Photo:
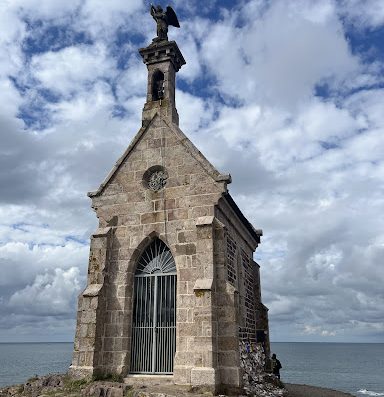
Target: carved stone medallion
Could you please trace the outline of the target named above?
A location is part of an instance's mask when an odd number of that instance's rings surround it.
[[[166,185],[167,177],[166,173],[164,171],[160,170],[152,173],[149,178],[148,185],[149,189],[150,189],[156,192],[160,190]]]
[[[168,175],[164,167],[160,166],[153,166],[146,171],[143,177],[143,181],[145,186],[149,189],[155,192],[157,192],[161,190],[165,186],[167,181]]]

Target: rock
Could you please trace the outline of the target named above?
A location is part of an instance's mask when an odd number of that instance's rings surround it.
[[[247,396],[268,397],[273,397],[286,396],[287,393],[282,384],[274,375],[268,374],[265,371],[265,355],[261,344],[251,344],[247,342],[240,342],[239,345],[241,361],[240,365],[244,372],[243,377],[244,385],[244,389],[247,395]]]
[[[16,397],[21,394],[22,390],[23,392],[23,387],[21,386],[11,386],[4,389],[0,389],[0,397]]]
[[[112,382],[95,382],[86,387],[82,392],[82,396],[85,397],[123,397],[127,394],[126,391],[130,389],[130,386],[122,383]]]
[[[36,377],[29,380],[24,384],[23,391],[26,396],[31,397],[39,397],[43,395],[42,391],[44,390],[45,394],[49,390],[57,388],[62,388],[64,385],[64,380],[63,382],[64,375],[54,374],[49,375],[40,377]]]

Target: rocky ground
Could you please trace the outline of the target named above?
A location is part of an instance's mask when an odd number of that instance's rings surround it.
[[[0,390],[0,397],[208,397],[213,395],[210,391],[202,389],[193,389],[189,387],[172,385],[173,384],[151,384],[147,386],[141,385],[131,385],[123,382],[104,380],[94,381],[78,380],[74,380],[65,375],[48,375],[30,379],[23,385],[11,386]],[[227,397],[223,395],[219,397]],[[245,395],[240,397],[246,397]]]
[[[13,386],[0,389],[0,397],[209,397],[213,394],[203,389],[198,390],[180,386],[152,384],[150,386],[138,385],[133,386],[126,383],[113,381],[96,381],[74,380],[65,375],[47,375],[49,376],[36,377],[29,380],[23,385]],[[271,390],[269,396],[276,397],[283,395],[287,397],[350,397],[351,395],[336,391],[327,389],[304,385],[285,384],[286,388],[275,394]],[[260,395],[256,390],[255,394],[248,394],[255,397],[260,397],[265,395],[265,388],[263,388]],[[218,397],[226,397],[223,394]],[[247,397],[245,396],[236,396],[239,397]]]

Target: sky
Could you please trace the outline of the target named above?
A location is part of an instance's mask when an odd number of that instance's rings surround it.
[[[384,342],[384,110],[384,2],[380,0],[321,0],[186,1],[175,0],[171,3],[179,18],[181,29],[170,27],[169,38],[177,41],[187,63],[178,73],[176,98],[181,128],[219,171],[233,175],[229,190],[248,219],[265,234],[254,258],[260,263],[263,301],[269,308],[271,341]],[[155,24],[148,11],[150,2],[137,0],[0,0],[0,342],[21,341],[73,341],[78,294],[85,288],[90,236],[98,224],[86,193],[97,188],[141,126],[141,111],[145,101],[147,72],[136,49],[149,45],[155,34]]]

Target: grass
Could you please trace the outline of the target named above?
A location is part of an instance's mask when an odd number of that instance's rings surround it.
[[[78,379],[76,380],[69,377],[65,377],[64,380],[64,390],[68,392],[79,392],[86,386],[92,381],[88,379]]]
[[[123,382],[123,376],[119,374],[113,373],[109,373],[105,374],[102,374],[94,375],[92,379],[94,380],[92,381],[109,381],[121,383]]]
[[[125,392],[125,393],[124,397],[133,397],[135,393],[133,389],[132,388],[128,388]]]

